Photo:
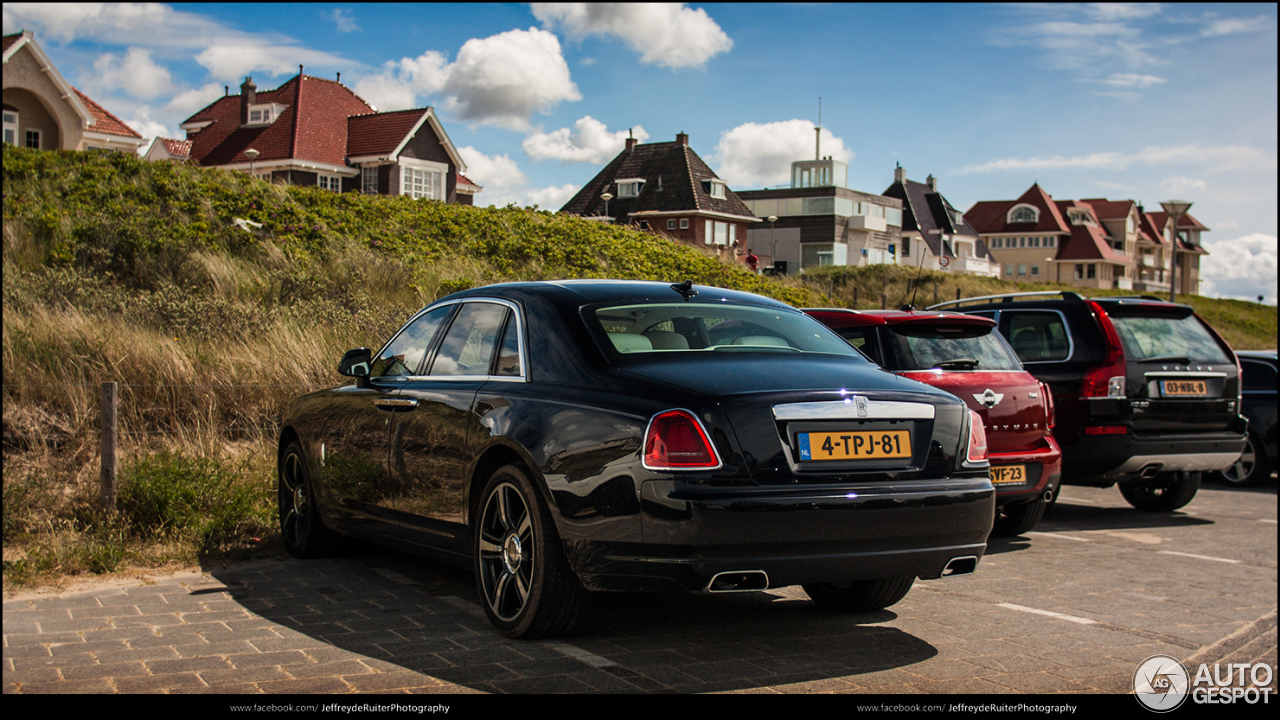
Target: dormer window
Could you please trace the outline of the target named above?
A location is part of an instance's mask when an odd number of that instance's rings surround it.
[[[1011,209],[1008,216],[1008,221],[1010,224],[1019,223],[1033,223],[1038,222],[1038,217],[1039,213],[1038,209],[1030,205],[1018,205]]]
[[[1070,210],[1069,213],[1069,220],[1072,225],[1091,225],[1090,216],[1086,213],[1082,211]]]
[[[248,121],[247,125],[254,126],[272,124],[279,116],[287,106],[279,104],[262,104],[250,105],[248,111]]]
[[[619,198],[634,197],[638,196],[642,186],[646,181],[639,178],[631,179],[620,179],[616,181],[617,185]]]
[[[726,197],[725,193],[726,185],[722,180],[711,178],[702,181],[704,188],[711,198],[723,199]]]

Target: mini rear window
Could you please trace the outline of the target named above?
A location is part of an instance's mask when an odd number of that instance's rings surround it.
[[[886,358],[888,369],[906,371],[940,368],[958,370],[1023,371],[1020,362],[993,327],[921,327],[905,325],[901,326],[889,326],[892,359]]]
[[[713,352],[794,354],[817,353],[840,355],[866,361],[862,355],[824,325],[801,313],[789,310],[747,305],[687,303],[647,303],[588,308],[583,314],[589,326],[603,334],[611,349],[622,355],[647,354],[683,354]]]
[[[1223,350],[1196,316],[1190,315],[1179,318],[1164,314],[1130,315],[1119,316],[1109,313],[1110,318],[1119,335],[1128,361],[1137,361],[1166,357],[1185,357],[1194,362],[1225,363],[1231,362]]]

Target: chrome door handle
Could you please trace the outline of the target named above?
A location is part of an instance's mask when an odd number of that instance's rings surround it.
[[[415,399],[395,398],[383,398],[374,401],[374,404],[381,409],[392,410],[392,411],[416,408],[419,401]]]

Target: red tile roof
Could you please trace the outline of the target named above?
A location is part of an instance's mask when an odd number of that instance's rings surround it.
[[[190,157],[192,145],[191,140],[181,140],[159,137],[158,139],[163,145],[168,153],[173,157],[186,158]]]
[[[974,204],[964,215],[967,222],[981,234],[1016,232],[1069,232],[1069,225],[1063,218],[1054,200],[1037,184],[1033,184],[1021,197],[1012,201],[982,201]],[[1038,222],[1011,223],[1007,222],[1009,212],[1013,207],[1024,204],[1034,206],[1039,212]]]
[[[1085,199],[1080,202],[1088,203],[1094,210],[1098,220],[1123,218],[1129,215],[1136,203],[1132,200],[1127,200],[1113,201],[1101,198],[1096,198],[1092,199]]]
[[[9,48],[22,37],[22,33],[21,32],[10,35],[5,35],[2,39],[2,44],[0,44],[0,52],[8,51]]]
[[[138,139],[142,139],[142,136],[99,105],[79,90],[72,88],[83,103],[85,107],[95,120],[95,124],[89,128],[89,131]]]
[[[1178,229],[1193,229],[1203,231],[1210,229],[1188,213],[1182,216],[1178,224]],[[1165,228],[1168,223],[1168,214],[1162,211],[1147,213],[1154,227],[1159,229],[1158,235],[1163,237]],[[1179,252],[1188,252],[1196,254],[1209,254],[1202,248],[1179,238],[1178,247]],[[1167,245],[1167,241],[1161,243]]]
[[[456,183],[457,191],[467,193],[473,194],[483,189],[483,187],[479,185],[461,173],[457,173],[457,181]]]
[[[1101,260],[1124,264],[1130,264],[1130,259],[1116,253],[1111,247],[1101,228],[1093,225],[1072,225],[1071,230],[1071,236],[1059,244],[1056,260]]]
[[[394,151],[428,112],[428,108],[418,108],[409,110],[372,114],[357,115],[347,118],[347,127],[348,138],[347,155],[355,157],[374,155],[387,155]]]

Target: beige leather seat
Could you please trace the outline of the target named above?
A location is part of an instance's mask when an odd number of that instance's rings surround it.
[[[765,346],[774,347],[791,347],[784,339],[773,336],[743,336],[734,340],[732,344],[737,345]]]
[[[686,338],[678,333],[667,331],[652,331],[645,334],[650,341],[653,349],[660,350],[686,350],[690,348]]]
[[[652,344],[648,338],[642,335],[631,333],[609,333],[609,337],[615,347],[620,353],[641,352],[649,351],[653,349]]]

